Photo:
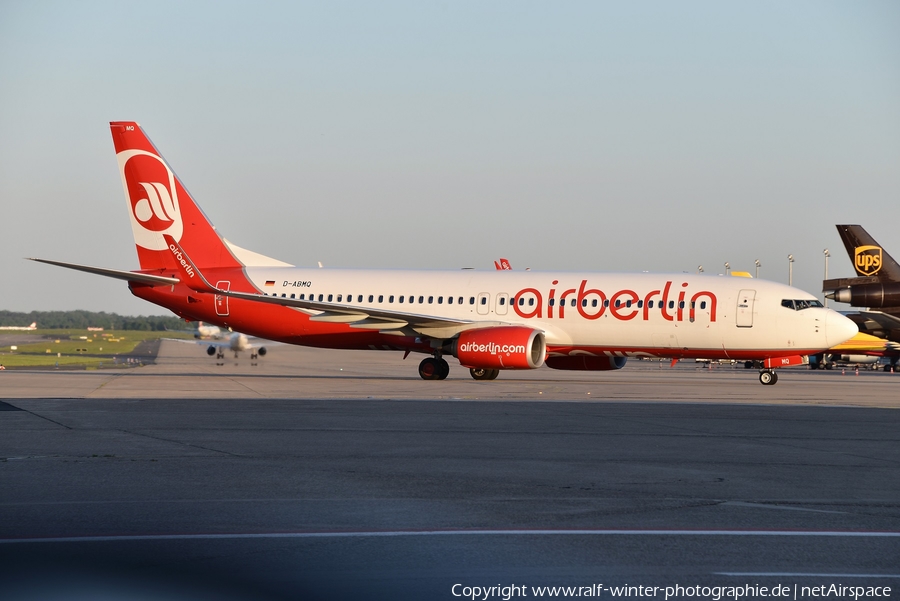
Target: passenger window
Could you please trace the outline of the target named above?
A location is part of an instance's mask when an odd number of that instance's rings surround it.
[[[679,308],[682,309],[685,307],[685,303],[684,301],[680,301],[679,304]]]
[[[671,301],[669,301],[669,309],[673,309],[675,304],[675,301],[673,300]]]
[[[419,296],[418,300],[419,304],[423,304],[424,302],[424,296]]]
[[[643,308],[643,300],[639,300],[637,303],[637,307],[639,308]]]
[[[575,307],[576,305],[577,300],[574,298],[572,298],[570,303],[572,307]]]
[[[454,297],[450,296],[448,298],[448,304],[453,304],[454,301]]]
[[[604,302],[604,307],[609,307],[610,303],[609,299],[605,299]]]
[[[626,301],[626,308],[630,308],[632,305],[632,299],[631,301],[630,299]]]
[[[524,306],[525,299],[523,298],[525,297],[520,297],[518,300],[518,305],[520,306]]]
[[[582,299],[582,307],[587,307],[588,302],[586,298],[584,299]]]
[[[305,294],[300,294],[300,300],[305,300]]]
[[[463,297],[458,297],[458,304],[463,304]]]
[[[338,295],[337,298],[337,302],[342,302],[342,295]]]
[[[438,304],[443,304],[443,296],[439,296],[438,299]]]
[[[706,309],[706,305],[707,305],[706,301],[701,301],[700,308],[702,309]]]
[[[555,304],[555,299],[551,297],[548,301],[548,306],[553,307]],[[501,300],[501,305],[502,303],[502,298]]]
[[[384,298],[383,295],[379,295],[378,298],[378,303],[382,303]]]
[[[404,297],[405,296],[401,295],[398,300],[399,303],[403,303],[404,301]]]
[[[482,305],[486,305],[487,303],[487,299],[486,297],[482,297],[480,300],[480,304]]]
[[[374,301],[374,295],[369,295],[368,298],[368,302],[371,303]]]
[[[532,298],[529,298],[528,301],[529,306],[533,306],[535,304],[535,300],[532,296]]]
[[[333,295],[331,294],[329,294],[327,298],[328,302],[332,302],[333,298]]]
[[[389,304],[394,302],[394,295],[390,295],[388,299]]]
[[[499,305],[503,306],[504,304],[505,306],[505,299],[504,297],[500,297],[499,300]],[[552,298],[550,302],[550,303],[552,307]]]
[[[324,295],[323,294],[319,294],[318,297],[318,301],[321,302],[323,301],[324,297]]]
[[[433,296],[429,296],[428,299],[428,304],[433,304],[434,298]]]
[[[618,298],[615,303],[615,307],[617,308],[620,307],[621,302]]]
[[[651,308],[651,310],[654,306],[654,301],[650,300],[649,302],[648,300],[648,308]]]
[[[475,297],[470,297],[469,303],[470,305],[474,305],[475,303]]]
[[[282,298],[286,298],[286,293],[282,293],[281,296]]]
[[[295,298],[295,294],[292,293],[290,296],[291,299],[294,299]]]

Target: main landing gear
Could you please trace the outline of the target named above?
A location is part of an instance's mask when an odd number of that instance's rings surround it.
[[[759,376],[760,382],[764,385],[773,385],[778,381],[778,376],[776,372],[772,370],[761,370]]]
[[[440,357],[429,357],[422,360],[419,365],[418,369],[420,377],[425,380],[443,380],[449,375],[450,367],[446,360]]]
[[[500,372],[499,369],[470,368],[470,374],[474,380],[493,380],[497,378]]]

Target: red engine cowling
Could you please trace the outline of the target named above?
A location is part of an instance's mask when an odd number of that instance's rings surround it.
[[[581,355],[574,356],[555,356],[546,358],[546,365],[552,369],[565,370],[600,371],[621,369],[626,363],[626,357],[593,356]]]
[[[520,326],[499,326],[464,331],[454,342],[451,350],[453,356],[458,358],[463,366],[471,368],[498,369],[536,369],[543,365],[546,354],[546,344],[544,334],[540,331]]]

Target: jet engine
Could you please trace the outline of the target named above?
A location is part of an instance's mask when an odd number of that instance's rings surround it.
[[[217,352],[216,346],[210,345],[207,350],[207,354],[210,356],[214,356]]]
[[[623,357],[577,355],[573,356],[555,356],[546,358],[546,365],[552,369],[565,370],[598,371],[617,370],[625,366],[627,358]]]
[[[267,352],[267,349],[264,347],[260,347],[257,352],[258,355],[261,356],[265,356]]]
[[[494,369],[536,369],[543,365],[546,354],[546,342],[543,332],[523,326],[497,326],[463,331],[450,345],[450,354],[458,358],[463,366],[471,368]]]
[[[900,306],[900,282],[888,282],[890,283],[858,284],[831,292],[825,296],[839,302],[848,303],[855,307],[870,307],[875,308]]]

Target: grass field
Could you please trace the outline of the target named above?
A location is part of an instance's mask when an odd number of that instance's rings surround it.
[[[18,343],[15,350],[9,345],[0,346],[0,364],[9,367],[36,366],[34,367],[83,365],[89,368],[114,365],[118,357],[131,354],[140,342],[162,338],[171,338],[192,339],[191,335],[187,333],[166,331],[150,331],[116,330],[97,332],[82,330],[38,330],[27,333],[28,338],[33,338],[34,342]],[[27,334],[22,332],[16,332],[17,338]]]

